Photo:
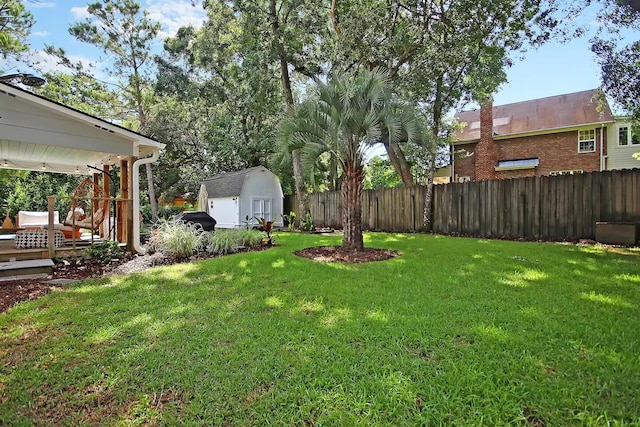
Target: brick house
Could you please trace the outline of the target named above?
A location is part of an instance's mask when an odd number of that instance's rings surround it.
[[[454,134],[455,141],[451,147],[452,156],[451,179],[456,182],[517,178],[522,177],[596,171],[607,169],[607,140],[613,138],[615,119],[601,91],[596,89],[498,106],[493,106],[490,102],[475,110],[460,112],[454,116],[463,127]],[[627,137],[626,143],[631,142],[632,137]],[[625,131],[619,130],[621,136]],[[614,164],[608,168],[616,168]]]

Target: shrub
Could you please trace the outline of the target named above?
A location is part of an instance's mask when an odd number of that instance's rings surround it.
[[[206,251],[211,254],[218,255],[224,255],[236,252],[239,247],[255,247],[260,245],[262,240],[262,234],[256,230],[238,229],[234,229],[230,230],[219,230],[214,233],[207,236]]]
[[[294,211],[289,211],[291,212],[287,215],[285,214],[281,215],[281,216],[283,220],[283,224],[288,227],[289,230],[293,230],[295,226],[295,222],[296,214]]]
[[[209,235],[207,239],[206,251],[211,254],[218,255],[224,255],[235,252],[237,246],[235,237],[233,231],[235,230],[219,230]]]
[[[114,259],[118,259],[121,255],[122,251],[117,241],[110,240],[106,240],[106,241],[99,243],[94,244],[86,249],[85,253],[89,259],[99,262],[104,263],[108,263]]]
[[[161,252],[168,256],[179,258],[185,258],[190,256],[204,246],[205,240],[207,233],[203,232],[202,227],[198,224],[190,224],[180,221],[171,221],[161,220],[158,227],[153,234],[149,244],[149,250]]]
[[[262,241],[262,235],[259,231],[255,230],[238,229],[236,230],[230,230],[235,234],[236,238],[236,242],[238,246],[242,246],[252,248],[260,245]]]
[[[265,243],[270,246],[273,244],[272,235],[272,231],[273,221],[269,221],[264,218],[260,218],[254,217],[258,222],[259,226],[257,230],[265,232],[266,236],[266,239],[264,239]]]
[[[315,226],[312,218],[310,213],[308,212],[307,212],[304,218],[301,222],[300,225],[300,229],[303,231],[313,231],[315,230]]]

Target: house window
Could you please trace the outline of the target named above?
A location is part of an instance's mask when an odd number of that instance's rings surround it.
[[[629,132],[628,131],[628,127],[620,127],[618,131],[618,142],[619,146],[624,146],[628,145],[628,136]]]
[[[595,128],[590,130],[578,130],[579,153],[584,153],[595,152]]]
[[[252,198],[252,216],[256,218],[263,218],[268,221],[272,221],[272,198]]]
[[[527,169],[533,169],[539,165],[539,159],[537,158],[518,159],[506,160],[500,160],[495,168],[496,171],[512,170]]]
[[[618,145],[621,146],[636,145],[640,145],[640,136],[637,131],[634,131],[634,129],[627,126],[623,126],[618,129]]]

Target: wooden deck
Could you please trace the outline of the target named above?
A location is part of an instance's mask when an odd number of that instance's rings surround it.
[[[0,236],[0,262],[21,261],[26,260],[49,259],[48,247],[40,248],[18,249],[14,247],[14,234],[5,234]],[[92,239],[90,234],[80,239],[65,239],[64,246],[55,248],[55,257],[61,257],[76,256],[81,255],[83,250],[92,244],[105,241],[98,236],[94,235]]]

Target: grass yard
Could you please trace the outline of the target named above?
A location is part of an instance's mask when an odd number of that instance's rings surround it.
[[[0,425],[268,425],[465,425],[565,426],[640,425],[640,250],[606,251],[600,248],[421,235],[366,234],[365,245],[401,250],[402,256],[385,262],[351,265],[317,263],[291,255],[294,250],[316,245],[339,244],[340,238],[287,233],[276,235],[276,249],[154,269],[145,274],[89,281],[14,308],[0,316]]]

